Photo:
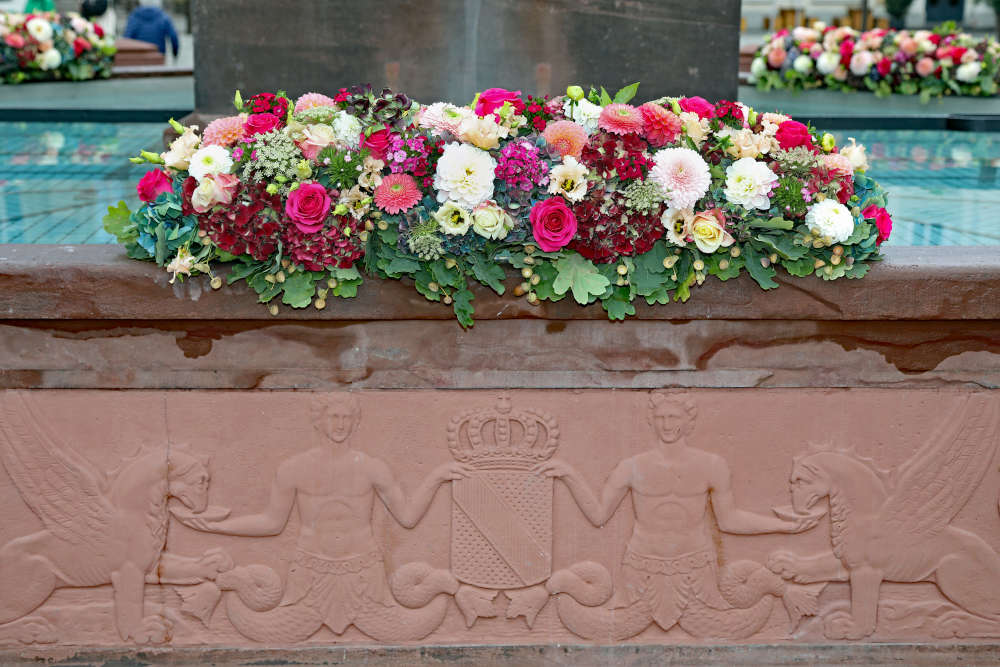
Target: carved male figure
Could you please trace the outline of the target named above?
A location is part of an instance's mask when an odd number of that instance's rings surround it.
[[[139,642],[161,642],[167,639],[170,625],[162,615],[144,613],[143,596],[145,583],[192,584],[213,578],[233,564],[222,550],[209,550],[199,559],[164,553],[168,515],[168,498],[175,498],[195,514],[207,507],[209,474],[202,461],[175,448],[142,454],[126,462],[116,471],[107,475],[52,436],[22,394],[11,393],[5,398],[0,423],[0,459],[23,499],[44,524],[43,530],[8,541],[0,550],[0,625],[18,620],[43,604],[56,588],[113,585],[115,623],[121,639]]]
[[[351,446],[351,437],[360,419],[360,406],[353,394],[341,393],[332,398],[317,397],[314,404],[314,424],[325,442],[282,463],[275,474],[267,506],[259,513],[213,520],[193,516],[183,521],[194,529],[237,536],[274,536],[282,532],[294,507],[301,524],[293,564],[289,570],[284,598],[275,610],[255,612],[229,605],[230,618],[241,632],[252,639],[298,641],[314,634],[323,624],[339,635],[351,624],[372,637],[391,640],[417,639],[426,635],[441,623],[448,599],[440,598],[427,608],[405,610],[397,604],[388,588],[382,552],[372,532],[373,505],[377,497],[400,524],[412,528],[424,515],[441,483],[464,477],[461,464],[450,462],[433,470],[408,500],[386,463]],[[424,566],[421,571],[408,571],[403,577],[420,578],[422,586],[434,588],[418,598],[419,603],[429,602],[439,593],[455,594],[459,584],[449,573]]]
[[[767,621],[773,600],[764,595],[782,596],[794,622],[802,615],[815,612],[814,592],[783,585],[778,578],[759,565],[748,561],[733,564],[720,575],[710,529],[709,508],[714,511],[720,530],[736,534],[797,533],[815,526],[816,519],[805,517],[791,521],[738,509],[733,496],[730,471],[724,459],[715,454],[691,447],[687,440],[695,426],[696,408],[688,398],[679,394],[651,393],[649,421],[659,440],[656,447],[619,462],[597,497],[575,469],[560,460],[539,465],[540,472],[563,479],[582,511],[594,526],[603,526],[630,493],[636,521],[623,558],[623,578],[609,609],[587,608],[563,597],[559,606],[560,616],[571,630],[586,637],[623,639],[635,635],[653,622],[666,631],[677,623],[696,636],[742,637],[755,633]],[[573,576],[573,568],[555,573],[549,585],[550,592],[565,592],[564,581]]]

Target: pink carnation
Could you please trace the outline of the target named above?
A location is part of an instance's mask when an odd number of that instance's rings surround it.
[[[615,134],[622,135],[641,132],[643,128],[643,117],[636,108],[628,104],[614,103],[605,107],[602,111],[598,121],[598,126],[605,131]]]
[[[305,110],[317,107],[337,107],[336,103],[332,98],[319,93],[311,92],[303,95],[296,100],[294,110],[295,114]]]
[[[244,125],[245,119],[239,116],[232,116],[217,119],[208,124],[203,133],[202,140],[202,145],[217,145],[228,147],[237,143],[243,138],[244,132]]]
[[[413,207],[421,200],[421,194],[416,182],[409,174],[393,173],[384,177],[374,193],[374,199],[376,206],[390,214],[397,214]]]
[[[679,117],[659,104],[647,102],[639,107],[644,123],[646,138],[653,147],[661,147],[673,142],[679,137],[682,129],[682,123]]]

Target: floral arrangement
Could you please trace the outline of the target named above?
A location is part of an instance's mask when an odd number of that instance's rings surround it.
[[[10,84],[39,80],[84,80],[110,77],[113,58],[116,51],[112,40],[105,37],[101,27],[75,13],[59,14],[52,12],[41,12],[33,14],[0,13],[0,82]]]
[[[933,31],[923,30],[914,31],[877,29],[861,32],[849,27],[833,27],[817,22],[812,26],[778,31],[758,50],[751,65],[751,78],[761,90],[785,88],[803,90],[823,87],[842,90],[870,90],[881,96],[892,94],[919,95],[923,101],[945,95],[992,96],[998,92],[1000,43],[990,37],[979,39],[965,33],[955,32],[954,23],[944,24]]]
[[[163,154],[144,152],[132,162],[154,164],[137,185],[142,207],[131,212],[124,202],[110,208],[104,224],[136,259],[152,259],[176,278],[205,272],[216,289],[224,283],[213,267],[229,261],[228,283],[244,280],[277,315],[279,302],[289,306],[325,308],[330,297],[353,297],[364,276],[410,280],[425,298],[451,305],[463,327],[472,325],[472,280],[504,294],[509,270],[518,272],[513,293],[534,304],[571,297],[581,305],[599,302],[612,320],[634,314],[637,298],[651,305],[689,299],[691,288],[712,277],[725,281],[745,272],[764,289],[776,288],[776,272],[827,279],[863,277],[892,229],[883,191],[867,174],[866,149],[853,141],[838,148],[833,138],[779,113],[761,113],[729,100],[713,104],[699,97],[665,98],[633,106],[637,83],[614,94],[571,86],[564,97],[539,98],[499,88],[484,91],[467,107],[440,102],[421,107],[403,95],[359,86],[328,96],[311,92],[294,101],[282,94],[235,95],[238,115],[214,120],[202,131],[171,121],[178,136]]]

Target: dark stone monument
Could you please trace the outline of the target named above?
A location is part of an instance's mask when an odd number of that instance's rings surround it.
[[[391,87],[425,103],[442,100],[468,104],[476,91],[495,85],[540,94],[560,94],[570,83],[603,85],[611,89],[640,80],[640,100],[667,95],[701,95],[712,100],[736,96],[740,0],[652,0],[638,3],[613,0],[386,0],[193,0],[197,110],[204,113],[227,113],[235,88],[246,94],[283,89],[293,96],[309,91],[328,92],[359,82]]]

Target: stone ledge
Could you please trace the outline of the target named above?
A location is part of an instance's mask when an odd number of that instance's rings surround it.
[[[75,245],[0,245],[0,320],[88,319],[181,320],[299,320],[322,321],[396,320],[453,320],[451,308],[426,301],[410,285],[392,281],[369,281],[354,299],[336,300],[325,310],[283,308],[277,318],[272,317],[243,283],[213,292],[203,278],[168,286],[168,274],[149,263],[129,260],[118,246]],[[746,275],[725,284],[713,279],[696,290],[689,302],[650,307],[641,302],[636,305],[638,320],[1000,320],[1000,262],[995,248],[937,247],[901,247],[888,250],[886,259],[861,280],[822,281],[816,278],[799,279],[779,274],[780,289],[764,292]],[[475,292],[476,319],[606,320],[606,314],[597,304],[583,309],[569,300],[532,307],[523,299],[497,295],[477,285]]]
[[[337,646],[284,649],[188,648],[133,650],[97,649],[77,652],[57,649],[24,651],[0,651],[0,663],[14,667],[40,664],[44,661],[74,667],[96,667],[111,664],[127,667],[143,665],[213,665],[217,667],[232,667],[250,665],[336,665],[362,663],[370,667],[407,667],[414,664],[489,667],[508,665],[527,667],[622,665],[633,667],[725,665],[739,666],[844,665],[886,666],[903,664],[913,667],[959,664],[967,666],[995,665],[1000,651],[999,644],[915,644],[785,645],[725,645],[703,646],[652,645],[604,646],[571,645],[445,646],[404,647]]]

